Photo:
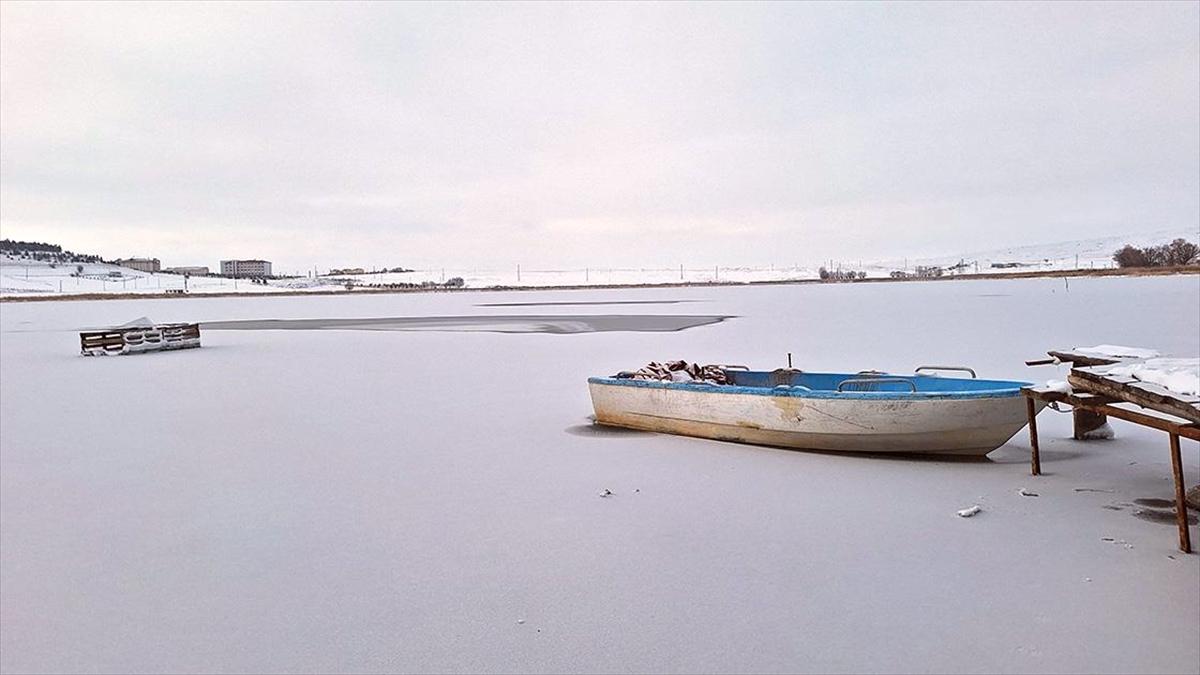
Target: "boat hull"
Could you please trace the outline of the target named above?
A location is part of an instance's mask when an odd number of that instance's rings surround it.
[[[769,395],[721,392],[719,387],[689,389],[588,382],[598,424],[759,445],[824,451],[983,456],[1004,444],[1027,424],[1024,396],[1015,395],[955,399],[946,397],[865,399],[809,398],[793,395]]]

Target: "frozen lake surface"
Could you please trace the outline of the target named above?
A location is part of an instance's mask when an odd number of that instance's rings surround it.
[[[1047,411],[1040,416],[1044,476],[1030,477],[1025,432],[980,463],[795,452],[592,427],[585,378],[674,358],[775,368],[792,352],[796,366],[806,370],[904,372],[928,363],[970,365],[984,378],[1063,379],[1064,371],[1022,365],[1050,348],[1104,343],[1152,347],[1174,356],[1200,352],[1200,276],[919,283],[343,296],[203,298],[2,304],[0,310],[0,668],[6,672],[381,672],[385,671],[624,672],[1200,672],[1200,556],[1178,553],[1173,520],[1161,518],[1162,501],[1173,499],[1166,435],[1115,421],[1115,441],[1072,442],[1069,416]],[[253,330],[206,330],[199,350],[110,358],[78,357],[78,328],[122,323],[141,316],[159,321],[250,322]],[[585,326],[597,316],[624,316],[604,330],[531,331],[447,330],[429,317],[467,317],[466,326]],[[1187,483],[1200,481],[1197,444],[1183,440]],[[634,315],[678,315],[650,333]],[[318,320],[270,331],[272,320]],[[976,503],[983,511],[968,520],[954,514]]]

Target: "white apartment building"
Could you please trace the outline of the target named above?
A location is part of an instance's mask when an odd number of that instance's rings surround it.
[[[165,268],[163,271],[171,273],[194,276],[205,276],[209,274],[209,268],[206,266],[180,266]]]
[[[221,276],[240,278],[255,278],[268,277],[272,276],[271,266],[271,262],[263,260],[250,259],[248,260],[221,260]]]
[[[145,272],[158,272],[160,269],[160,261],[156,258],[129,258],[127,259],[119,259],[115,261],[117,265]]]

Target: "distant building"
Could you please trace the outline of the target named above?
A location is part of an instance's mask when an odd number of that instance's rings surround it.
[[[220,262],[222,275],[230,277],[241,278],[249,277],[254,278],[272,277],[271,262],[263,260],[251,260],[224,260]]]
[[[119,259],[115,261],[117,265],[145,272],[156,272],[160,271],[160,263],[159,259],[151,258],[131,258],[127,259]]]
[[[367,273],[363,268],[345,268],[343,269],[331,269],[329,275],[359,275]]]
[[[209,274],[209,268],[206,266],[181,266],[166,268],[163,271],[170,273],[194,276],[205,276]]]

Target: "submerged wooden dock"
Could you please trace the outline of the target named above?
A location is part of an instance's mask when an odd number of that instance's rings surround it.
[[[200,329],[198,323],[167,323],[163,324],[122,326],[108,329],[87,331],[80,332],[81,353],[86,356],[121,355],[150,352],[194,348],[200,347]]]

